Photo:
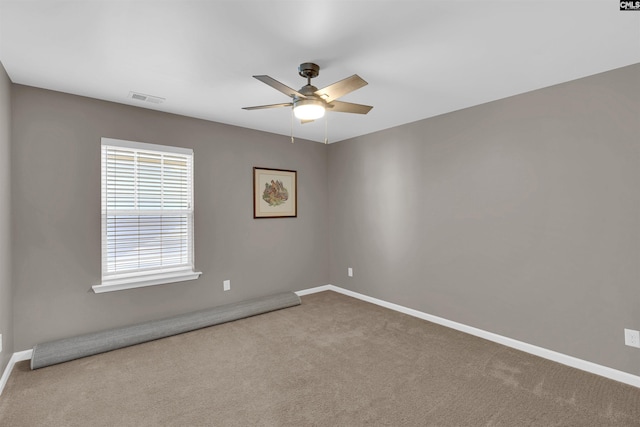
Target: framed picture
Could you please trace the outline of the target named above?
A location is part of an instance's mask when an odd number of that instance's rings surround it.
[[[297,217],[297,171],[254,167],[253,170],[253,196],[254,218],[270,218]]]

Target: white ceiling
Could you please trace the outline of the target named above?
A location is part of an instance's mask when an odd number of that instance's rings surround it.
[[[246,1],[112,1],[100,0],[66,1],[55,0],[23,1],[0,0],[0,59],[13,82],[286,135],[291,133],[291,111],[287,108],[247,111],[241,107],[287,102],[291,99],[251,77],[259,73],[268,75],[297,90],[306,83],[296,72],[300,62],[314,62],[321,66],[320,75],[312,83],[319,88],[356,73],[370,84],[340,99],[375,106],[368,115],[328,113],[328,139],[334,142],[640,62],[640,11],[620,11],[618,0],[494,1],[322,1]],[[325,140],[325,120],[307,124],[294,123],[293,130],[295,137],[321,141]],[[128,99],[130,90],[167,99],[159,105]]]

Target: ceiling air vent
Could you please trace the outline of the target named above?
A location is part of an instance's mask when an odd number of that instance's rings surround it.
[[[160,104],[164,102],[165,98],[149,95],[133,92],[129,92],[129,98],[140,101],[145,102],[147,102],[155,104]]]

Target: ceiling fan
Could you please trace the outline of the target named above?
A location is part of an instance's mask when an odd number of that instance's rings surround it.
[[[366,105],[337,101],[337,99],[368,84],[368,83],[356,74],[332,84],[319,90],[311,84],[311,79],[318,76],[320,68],[316,63],[303,63],[298,67],[299,75],[307,79],[307,84],[297,91],[266,75],[257,75],[253,77],[292,98],[292,102],[249,107],[244,107],[245,110],[252,110],[285,107],[293,107],[294,115],[304,123],[311,122],[324,116],[325,110],[349,113],[366,114],[374,107]]]

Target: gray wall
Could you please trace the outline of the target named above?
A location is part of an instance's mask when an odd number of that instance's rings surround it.
[[[2,336],[2,352],[0,356],[0,375],[4,370],[13,352],[12,293],[11,270],[11,221],[10,150],[11,128],[11,83],[1,62],[0,65],[0,332]]]
[[[14,333],[16,350],[25,350],[40,342],[173,315],[288,290],[297,290],[328,284],[327,150],[324,145],[301,140],[292,145],[287,137],[23,86],[13,85],[12,189],[14,243],[13,272],[14,282]],[[204,273],[198,280],[94,295],[89,286],[99,283],[101,271],[100,236],[100,137],[106,137],[193,148],[195,157],[195,246],[196,268]],[[254,220],[252,212],[252,166],[293,169],[298,171],[298,218]],[[222,292],[223,279],[231,279],[231,291]]]
[[[342,142],[329,146],[330,280],[332,284],[475,327],[637,375],[640,374],[640,350],[624,346],[623,328],[640,329],[640,104],[639,64]],[[347,267],[354,267],[354,278],[347,277]]]

